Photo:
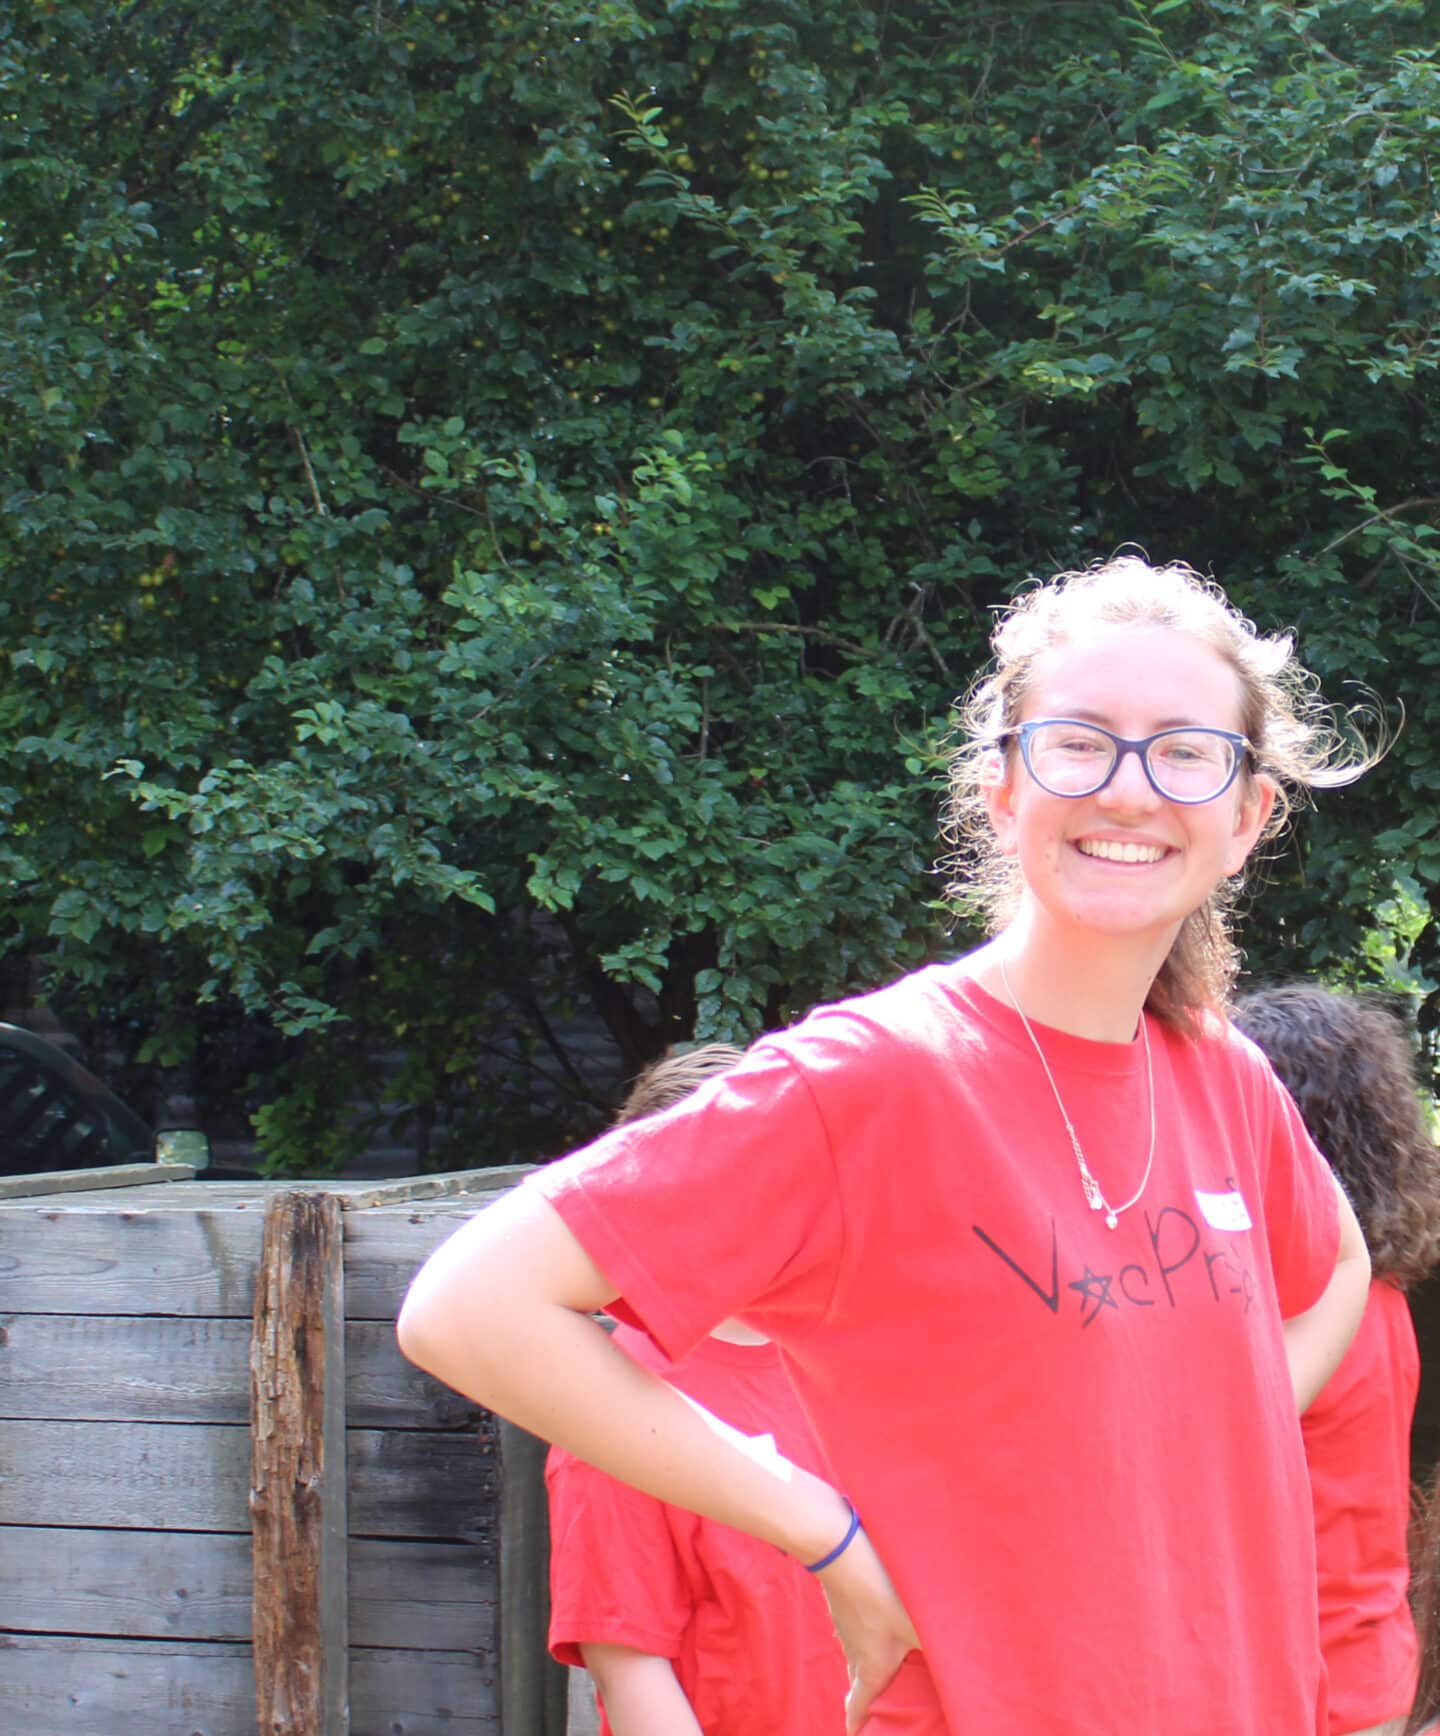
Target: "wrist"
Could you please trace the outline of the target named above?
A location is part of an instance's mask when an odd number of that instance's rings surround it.
[[[807,1474],[793,1493],[797,1498],[789,1508],[786,1537],[779,1540],[780,1546],[802,1566],[808,1569],[830,1556],[849,1531],[855,1510],[847,1498],[821,1478]]]
[[[862,1527],[858,1513],[848,1499],[846,1503],[849,1510],[849,1521],[846,1529],[840,1540],[829,1549],[825,1555],[814,1561],[803,1564],[807,1572],[817,1574],[830,1566],[842,1556],[849,1547]]]

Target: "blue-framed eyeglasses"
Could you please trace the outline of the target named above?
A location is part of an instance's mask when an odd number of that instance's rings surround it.
[[[1125,755],[1135,753],[1152,788],[1164,799],[1191,806],[1214,800],[1228,790],[1253,747],[1244,735],[1211,727],[1168,728],[1141,739],[1127,739],[1095,724],[1062,718],[1039,718],[1000,732],[996,740],[1018,739],[1024,764],[1031,777],[1049,794],[1073,799],[1098,793],[1112,780]]]

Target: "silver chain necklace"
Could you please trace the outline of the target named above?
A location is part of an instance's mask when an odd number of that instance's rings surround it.
[[[1142,1008],[1140,1025],[1146,1060],[1150,1126],[1149,1147],[1145,1168],[1138,1187],[1130,1199],[1117,1206],[1110,1205],[1088,1165],[1078,1138],[1041,1045],[1009,982],[1003,956],[997,955],[999,971],[1006,993],[1034,1048],[1048,1081],[1077,1162],[1083,1192],[1090,1209],[1104,1212],[1107,1227],[1112,1230],[1117,1227],[1119,1215],[1137,1204],[1145,1192],[1152,1171],[1156,1134],[1153,1069],[1147,1022]]]

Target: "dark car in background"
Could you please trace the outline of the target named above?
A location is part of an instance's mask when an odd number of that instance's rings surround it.
[[[15,1025],[0,1022],[0,1176],[73,1170],[130,1163],[172,1162],[193,1165],[199,1172],[207,1169],[210,1158],[208,1141],[202,1131],[185,1129],[157,1132],[57,1044]]]

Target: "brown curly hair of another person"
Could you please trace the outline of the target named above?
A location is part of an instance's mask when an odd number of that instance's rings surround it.
[[[1348,994],[1297,981],[1269,986],[1241,995],[1230,1012],[1234,1023],[1262,1049],[1296,1102],[1314,1141],[1339,1176],[1364,1231],[1375,1274],[1405,1290],[1424,1278],[1440,1261],[1440,1153],[1429,1129],[1417,1077],[1415,1052],[1405,1021],[1387,1001],[1376,994]]]
[[[1412,1488],[1412,1520],[1408,1550],[1411,1571],[1410,1600],[1416,1623],[1419,1661],[1417,1689],[1412,1709],[1403,1727],[1402,1736],[1419,1736],[1432,1727],[1432,1722],[1440,1713],[1440,1471],[1433,1471],[1424,1488]]]

